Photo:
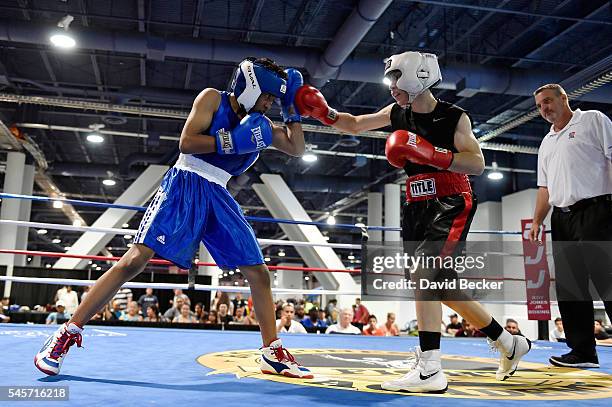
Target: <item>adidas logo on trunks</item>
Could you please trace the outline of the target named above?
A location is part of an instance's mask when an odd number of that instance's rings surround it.
[[[165,244],[165,235],[160,235],[155,239],[162,244]]]

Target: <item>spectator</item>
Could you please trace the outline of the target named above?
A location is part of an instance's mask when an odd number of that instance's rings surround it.
[[[138,298],[138,303],[146,313],[147,308],[151,306],[155,306],[159,309],[159,303],[158,299],[153,293],[153,289],[151,288],[146,288],[145,294],[141,295],[139,299]]]
[[[371,314],[368,320],[368,324],[364,327],[363,332],[364,335],[371,336],[385,336],[385,330],[382,329],[377,326],[377,320],[376,316]]]
[[[188,304],[190,307],[191,303],[189,297],[185,294],[183,293],[182,289],[174,289],[174,293],[173,304],[176,302],[177,298],[181,297],[184,301],[184,303]]]
[[[66,310],[66,306],[62,300],[58,300],[55,305],[56,312],[52,312],[47,316],[46,320],[46,324],[55,324],[62,323],[70,319],[70,314]]]
[[[124,312],[121,308],[121,301],[119,300],[113,300],[111,305],[113,306],[108,308],[108,313],[105,318],[107,320],[120,320],[121,316],[125,313]]]
[[[337,301],[336,299],[332,299],[330,300],[329,300],[327,305],[325,308],[325,313],[329,316],[331,316],[332,312],[337,309]]]
[[[130,301],[128,304],[127,308],[127,312],[123,313],[123,315],[121,315],[119,319],[122,321],[142,321],[143,317],[139,314],[138,306],[138,302],[134,301]]]
[[[309,311],[309,315],[304,318],[301,322],[305,328],[327,328],[328,324],[324,319],[319,319],[319,314],[320,312],[318,308],[313,306]]]
[[[247,303],[247,301],[246,300],[242,298],[242,295],[239,291],[231,301],[233,310],[234,310],[233,315],[235,315],[236,314],[238,309],[244,307],[246,307]],[[243,309],[243,313],[244,315],[244,311]]]
[[[81,303],[86,298],[92,286],[86,286],[83,288],[83,292],[81,294]]]
[[[190,307],[187,303],[183,303],[180,309],[180,314],[174,318],[172,322],[175,323],[196,323],[198,322],[195,318],[191,313]]]
[[[210,325],[215,325],[217,324],[218,314],[216,310],[211,310],[208,314],[207,319],[201,323],[205,324]]]
[[[251,310],[248,315],[244,318],[243,325],[258,325],[258,323],[254,307],[252,307]]]
[[[326,321],[328,326],[335,324],[338,322],[339,313],[337,308],[335,308],[331,311],[333,312],[327,317],[327,321]]]
[[[8,297],[3,297],[1,303],[1,307],[2,309],[0,311],[8,312],[9,311],[10,303],[10,298]]]
[[[462,327],[461,323],[458,320],[458,315],[456,313],[449,315],[450,321],[450,323],[446,326],[445,331],[448,335],[455,336],[456,332]]]
[[[319,309],[319,312],[318,319],[325,322],[326,325],[329,325],[326,314],[325,310],[321,309]]]
[[[340,310],[340,314],[339,323],[332,325],[328,327],[325,333],[328,334],[336,333],[343,334],[351,334],[360,335],[361,331],[356,327],[351,324],[352,319],[353,321],[354,314],[351,308],[344,308]]]
[[[159,311],[158,307],[155,305],[151,305],[146,308],[146,315],[144,319],[144,321],[149,322],[161,322]]]
[[[205,312],[203,308],[203,304],[200,302],[199,302],[195,304],[194,311],[194,316],[196,319],[196,320],[200,321],[203,319],[204,315]]]
[[[607,345],[612,344],[612,339],[603,326],[603,321],[598,319],[594,321],[594,333],[595,339],[597,344],[602,345]]]
[[[0,311],[0,323],[3,322],[10,322],[10,317],[7,315],[9,311],[9,307],[10,301],[9,297],[3,297],[1,302]]]
[[[112,300],[114,305],[114,301],[118,301],[118,305],[121,311],[122,311],[126,310],[127,306],[127,304],[131,301],[133,296],[132,291],[128,288],[121,287],[115,295]]]
[[[220,303],[218,306],[218,312],[217,323],[220,324],[228,324],[233,321],[233,317],[229,314],[229,308],[227,304],[225,303]]]
[[[360,298],[356,298],[355,302],[353,322],[358,324],[365,325],[368,323],[369,317],[369,312],[367,308],[361,303]]]
[[[171,322],[172,321],[180,314],[180,308],[184,303],[184,298],[180,296],[175,297],[175,298],[173,306],[169,309],[163,315],[166,320]]]
[[[555,325],[554,329],[550,331],[549,338],[550,341],[555,342],[564,342],[566,341],[565,334],[561,317],[557,317],[554,321]]]
[[[245,319],[244,312],[245,307],[237,307],[235,311],[235,315],[232,322],[229,323],[233,324],[244,324]]]
[[[385,336],[399,336],[400,332],[399,328],[395,322],[396,318],[395,314],[393,313],[388,313],[387,316],[387,320],[383,326],[381,327],[383,330],[385,334]]]
[[[231,308],[233,305],[229,299],[228,294],[225,292],[220,292],[218,291],[215,298],[214,297],[213,302],[211,306],[211,309],[218,311],[218,308],[219,304],[226,304],[228,308],[228,311],[231,311]]]
[[[281,318],[276,321],[277,333],[285,332],[290,333],[307,333],[303,325],[295,320],[295,308],[293,304],[289,303],[285,303],[282,307],[282,313]]]
[[[78,306],[79,302],[77,292],[73,291],[71,286],[67,285],[60,289],[56,292],[57,301],[62,301],[65,305],[65,311],[72,315],[76,310]]]
[[[293,319],[298,322],[301,322],[305,317],[305,312],[304,305],[302,304],[297,304],[294,309],[295,312],[294,313]],[[281,307],[284,308],[284,307],[285,306]]]
[[[463,319],[462,322],[462,328],[461,328],[456,332],[455,337],[485,337],[487,336],[478,330],[471,324],[465,319]]]
[[[513,335],[522,335],[521,331],[520,331],[518,323],[516,320],[510,318],[506,320],[506,324],[505,329],[510,333]]]

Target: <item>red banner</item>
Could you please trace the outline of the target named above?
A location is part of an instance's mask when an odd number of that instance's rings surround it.
[[[550,276],[546,253],[546,237],[544,224],[542,225],[541,232],[541,243],[533,243],[529,241],[529,234],[532,224],[532,219],[521,220],[526,287],[526,292],[528,315],[528,320],[550,320],[551,315],[550,310],[550,298],[549,294],[550,286]]]

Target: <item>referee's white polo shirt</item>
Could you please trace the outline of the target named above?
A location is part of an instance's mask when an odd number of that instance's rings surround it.
[[[550,131],[544,138],[540,146],[538,156],[538,186],[548,188],[550,205],[558,207],[566,207],[584,199],[601,195],[612,194],[612,123],[608,117],[602,113],[594,110],[583,111],[576,109],[569,123],[559,132],[555,132],[552,124]]]

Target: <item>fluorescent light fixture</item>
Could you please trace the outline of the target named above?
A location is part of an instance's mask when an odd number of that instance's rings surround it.
[[[63,207],[63,202],[61,201],[56,201],[58,200],[54,201],[53,202],[53,208],[60,209]]]
[[[271,260],[271,258],[269,257],[265,257],[264,260],[266,262],[270,262]]]
[[[492,164],[492,170],[488,173],[487,177],[491,180],[497,181],[503,179],[504,176],[503,173],[498,170],[498,167],[497,162],[493,161]]]
[[[64,250],[67,251],[71,250],[72,247],[70,246],[66,246],[65,245]]]
[[[336,220],[334,215],[330,215],[327,219],[326,222],[328,225],[334,225],[336,224]]]
[[[116,185],[116,181],[112,179],[105,179],[101,182],[105,185],[108,186],[112,186]]]
[[[87,141],[88,141],[92,143],[101,143],[105,140],[103,136],[98,133],[94,132],[87,134]]]
[[[278,256],[281,257],[285,257],[286,255],[284,251],[285,250],[281,250],[278,252]]]
[[[123,237],[125,238],[123,239],[130,240],[134,237],[131,235],[124,235]]]
[[[356,223],[355,224],[354,226],[356,227],[363,228],[366,226],[364,223],[360,222]]]
[[[347,257],[348,260],[354,260],[355,258],[356,257],[352,254],[349,254]]]
[[[124,228],[129,228],[129,224],[127,223],[125,223],[121,226]]]
[[[52,241],[53,244],[57,244],[61,243],[61,239],[59,238],[54,238]]]
[[[305,281],[309,281],[310,277],[309,279],[309,276],[305,276],[304,279]]]
[[[36,231],[38,232],[37,233],[40,235],[44,235],[48,233],[47,229],[40,229]]]
[[[65,32],[51,35],[49,39],[53,45],[59,48],[68,49],[74,48],[76,45],[76,41],[72,36]]]
[[[302,160],[305,162],[311,163],[317,161],[318,159],[317,155],[310,151],[308,151],[302,156]]]

